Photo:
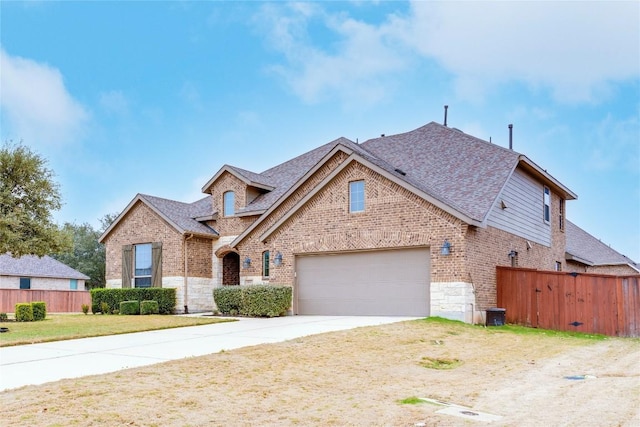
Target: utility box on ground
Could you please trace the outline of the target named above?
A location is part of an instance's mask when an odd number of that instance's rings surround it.
[[[505,319],[506,309],[502,308],[492,308],[486,310],[486,326],[501,326],[505,325]]]

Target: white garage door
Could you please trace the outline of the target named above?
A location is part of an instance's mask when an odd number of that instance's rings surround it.
[[[326,255],[296,256],[297,289],[297,314],[334,315],[382,315],[429,316],[430,253],[427,248],[360,252]]]

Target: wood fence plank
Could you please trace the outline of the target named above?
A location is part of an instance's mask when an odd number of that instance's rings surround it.
[[[0,312],[11,313],[15,312],[15,305],[18,303],[28,303],[36,301],[45,301],[47,308],[47,312],[52,313],[75,312],[82,312],[82,304],[91,305],[91,299],[90,292],[86,291],[39,290],[0,289]]]
[[[498,305],[506,310],[506,322],[549,329],[604,334],[614,336],[640,336],[640,275],[622,277],[606,275],[563,273],[506,267],[496,267]]]

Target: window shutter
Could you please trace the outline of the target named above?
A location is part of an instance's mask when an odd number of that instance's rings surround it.
[[[132,245],[124,245],[122,248],[122,288],[131,288],[132,268],[133,257],[132,254]]]
[[[153,242],[152,245],[152,287],[162,287],[162,242]]]

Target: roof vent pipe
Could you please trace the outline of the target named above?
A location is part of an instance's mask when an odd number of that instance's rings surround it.
[[[512,150],[513,148],[513,124],[509,124],[508,126],[509,130],[509,149]]]
[[[448,105],[444,105],[444,125],[446,128],[447,124],[447,115]]]

